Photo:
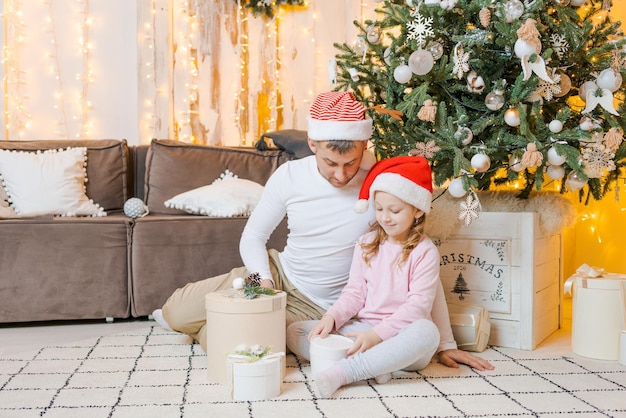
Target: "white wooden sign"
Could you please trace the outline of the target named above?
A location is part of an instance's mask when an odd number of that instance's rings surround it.
[[[500,239],[451,239],[444,241],[434,241],[439,248],[440,256],[441,279],[445,292],[447,301],[471,303],[483,306],[490,312],[511,313],[511,261],[510,252],[511,244],[510,240]]]

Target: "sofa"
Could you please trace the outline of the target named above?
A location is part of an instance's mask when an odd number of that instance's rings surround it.
[[[75,216],[71,209],[63,216],[26,212],[0,217],[0,323],[141,317],[161,306],[175,289],[186,284],[223,273],[242,264],[239,254],[239,239],[247,219],[247,213],[231,216],[209,216],[196,214],[164,203],[175,196],[211,184],[229,172],[236,177],[263,186],[276,167],[295,157],[284,149],[226,148],[189,144],[168,140],[153,140],[149,145],[129,146],[125,140],[105,139],[97,140],[0,141],[3,161],[11,163],[28,151],[30,159],[69,147],[86,149],[85,178],[82,184],[91,216]],[[9,210],[16,205],[16,192],[9,187],[12,181],[20,181],[19,173],[9,178],[9,168],[0,168],[6,195],[3,209]],[[134,219],[124,214],[124,204],[134,196],[147,204],[148,214]],[[284,221],[269,240],[268,247],[283,249],[286,240],[287,226]],[[40,199],[63,194],[50,186],[42,186]],[[30,178],[41,166],[33,166],[26,176]],[[43,182],[54,178],[49,174],[41,174]]]

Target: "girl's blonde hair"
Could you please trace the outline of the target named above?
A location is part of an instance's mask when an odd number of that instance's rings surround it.
[[[405,262],[409,255],[425,235],[425,227],[426,215],[424,214],[415,220],[403,245],[402,253],[398,261],[398,266]],[[360,245],[363,251],[363,258],[367,265],[369,265],[369,260],[378,253],[379,246],[387,239],[387,234],[377,221],[374,221],[370,226],[369,231],[375,231],[374,238],[369,242],[365,242]]]

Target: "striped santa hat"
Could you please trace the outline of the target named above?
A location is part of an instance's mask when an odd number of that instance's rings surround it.
[[[366,141],[370,139],[372,132],[372,120],[365,115],[365,107],[355,99],[353,92],[328,92],[319,94],[314,101],[310,110],[310,115],[308,119],[308,137],[312,140],[355,140]]]
[[[368,173],[362,185],[359,195],[359,199],[356,203],[354,209],[358,213],[363,213],[367,211],[369,198],[377,191],[384,191],[421,210],[427,215],[430,211],[432,199],[432,173],[428,162],[423,156],[399,156],[378,161]]]

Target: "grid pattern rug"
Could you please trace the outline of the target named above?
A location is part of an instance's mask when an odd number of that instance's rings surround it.
[[[480,372],[464,367],[453,369],[434,363],[419,373],[397,372],[389,383],[380,385],[371,380],[343,387],[330,399],[320,399],[316,395],[309,364],[291,355],[287,355],[287,371],[280,396],[269,400],[248,402],[232,400],[225,386],[209,382],[206,373],[206,356],[197,343],[192,345],[186,336],[165,331],[147,321],[145,329],[87,340],[70,345],[45,347],[39,351],[0,357],[0,417],[183,417],[299,417],[440,417],[570,417],[626,417],[626,367],[616,362],[596,361],[579,357],[549,357],[532,352],[493,347],[480,354],[497,366],[494,371]]]

